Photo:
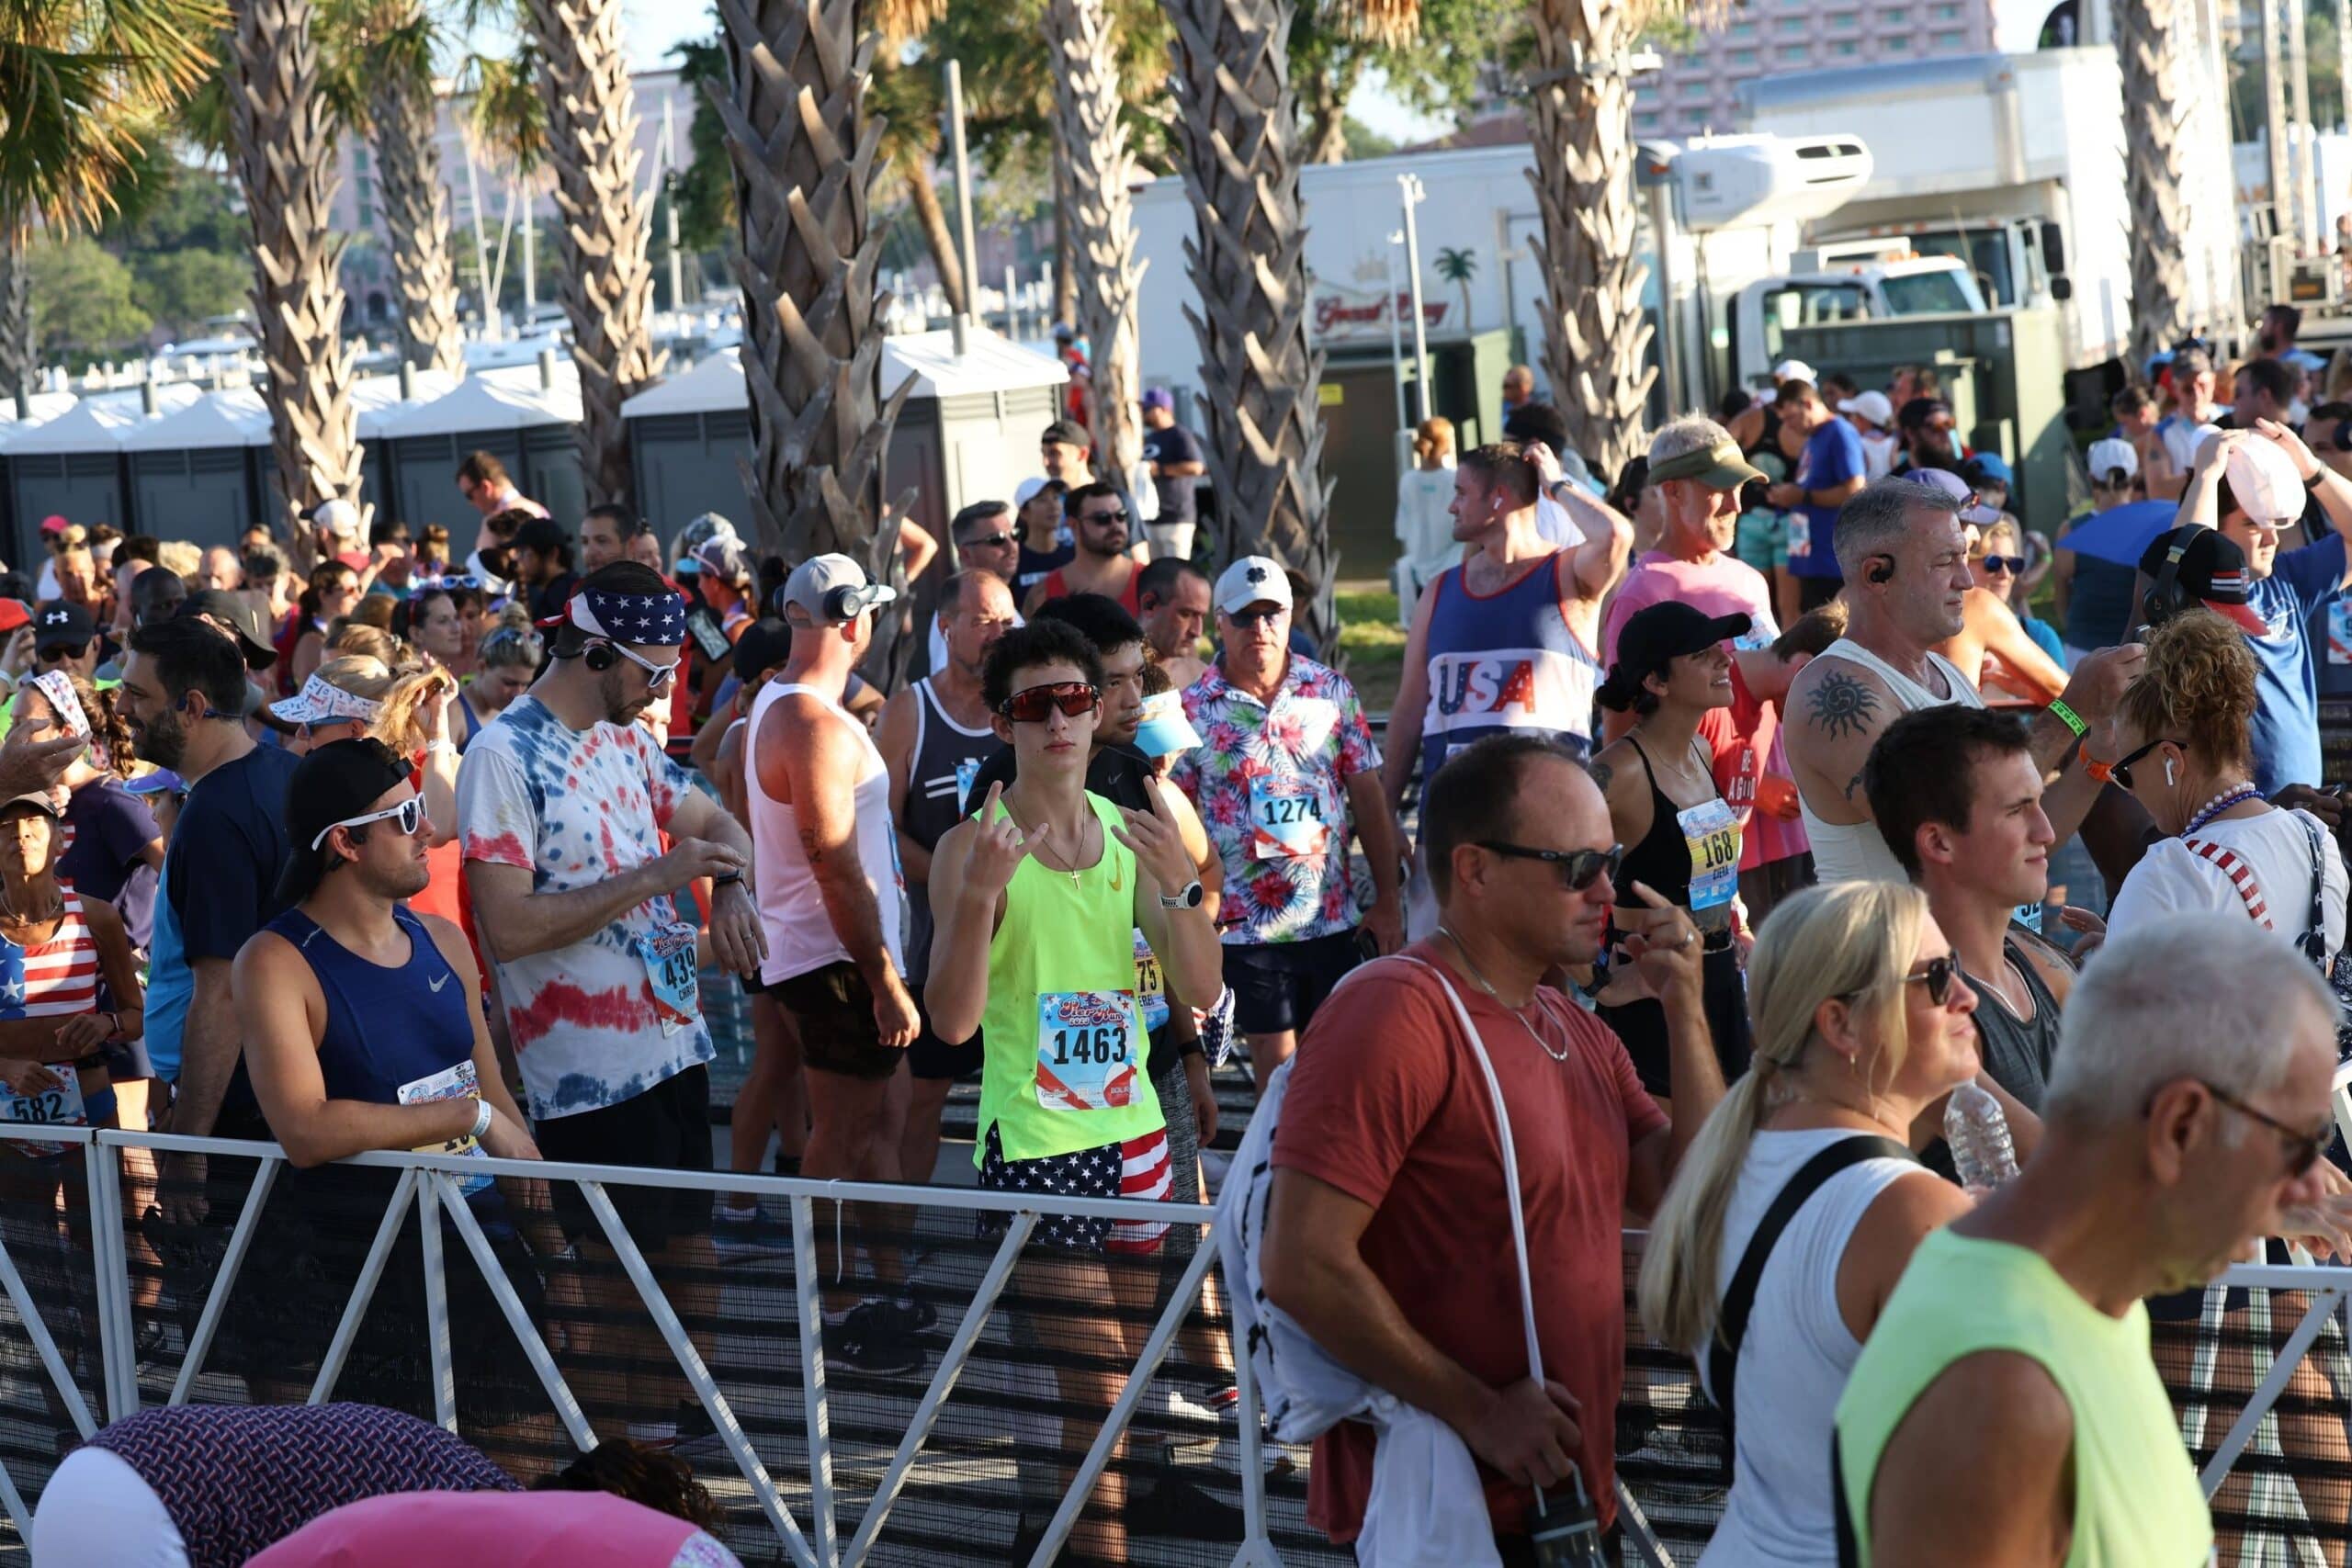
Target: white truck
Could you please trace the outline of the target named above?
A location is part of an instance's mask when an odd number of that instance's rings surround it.
[[[2125,355],[2131,335],[2130,215],[2125,178],[2120,69],[2112,48],[2054,48],[2030,53],[1983,54],[1798,73],[1746,82],[1739,90],[1743,126],[1788,140],[1868,132],[1871,175],[1810,237],[1826,250],[1888,243],[1962,259],[1994,307],[2059,306],[2070,372],[2099,368]],[[2184,94],[2191,119],[2179,141],[2186,181],[2190,321],[2205,330],[2233,331],[2241,321],[2230,144],[2203,94]]]

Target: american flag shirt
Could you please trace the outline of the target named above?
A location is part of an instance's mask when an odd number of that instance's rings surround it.
[[[642,727],[600,723],[582,732],[571,729],[537,698],[526,693],[481,732],[467,750],[458,790],[458,834],[465,860],[531,870],[533,893],[560,893],[608,883],[664,853],[662,831],[694,785]],[[698,1016],[681,1027],[664,1029],[640,942],[691,916],[667,894],[638,905],[580,943],[502,963],[492,959],[534,1121],[593,1111],[634,1098],[715,1055],[707,1026]]]
[[[47,941],[28,947],[0,937],[0,1021],[75,1017],[95,1010],[97,1002],[98,965],[95,944],[77,893],[69,885],[61,887],[63,908],[57,927]],[[0,1091],[0,1119],[86,1124],[87,1119],[72,1066],[61,1067],[68,1087],[21,1100]],[[9,1140],[5,1146],[11,1152],[28,1156],[58,1155],[69,1145]],[[21,1113],[19,1106],[40,1108],[32,1114]]]

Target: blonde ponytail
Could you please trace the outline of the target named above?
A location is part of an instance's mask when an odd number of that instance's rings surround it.
[[[410,671],[396,678],[380,698],[381,706],[368,732],[404,758],[412,758],[424,748],[426,732],[420,715],[428,703],[443,701],[457,689],[455,680],[446,671],[437,668]]]
[[[1892,1081],[1906,1051],[1904,985],[1927,913],[1926,896],[1905,884],[1855,882],[1808,888],[1778,908],[1764,924],[1748,964],[1755,1051],[1750,1069],[1734,1084],[1686,1150],[1652,1225],[1638,1280],[1638,1303],[1643,1322],[1654,1338],[1677,1349],[1699,1354],[1713,1334],[1720,1297],[1724,1226],[1733,1194],[1765,1112],[1775,1103],[1775,1081],[1799,1066],[1815,1036],[1814,1021],[1824,1001],[1847,999],[1866,1030],[1883,1043],[1869,1069],[1874,1082]]]

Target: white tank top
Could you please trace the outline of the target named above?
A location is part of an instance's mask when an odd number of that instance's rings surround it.
[[[1823,885],[1849,881],[1908,882],[1908,877],[1871,820],[1852,824],[1832,824],[1817,817],[1801,788],[1801,816],[1811,844],[1816,880]],[[1974,686],[1951,661],[1931,651],[1926,657],[1942,677],[1950,694],[1940,696],[1901,672],[1861,646],[1843,637],[1821,653],[1819,660],[1843,659],[1871,671],[1885,683],[1896,705],[1887,721],[1905,712],[1956,704],[1981,708],[1984,705]]]
[[[1838,1310],[1835,1284],[1848,1241],[1871,1204],[1895,1180],[1923,1168],[1912,1161],[1873,1157],[1838,1172],[1820,1187],[1783,1230],[1761,1275],[1736,1368],[1736,1425],[1733,1483],[1724,1514],[1700,1562],[1700,1568],[1815,1568],[1837,1560],[1829,1456],[1834,1410],[1860,1348]],[[1733,1190],[1716,1269],[1719,1302],[1768,1207],[1808,1158],[1852,1132],[1841,1129],[1758,1132]]]
[[[770,985],[851,958],[833,927],[798,836],[795,807],[774,799],[763,787],[756,761],[748,749],[744,767],[745,800],[750,813],[760,911],[769,952],[760,972],[763,981]],[[904,976],[905,897],[888,799],[888,770],[864,726],[832,699],[811,686],[771,682],[757,696],[749,720],[755,750],[768,707],[786,694],[811,696],[852,733],[864,757],[854,785],[854,840],[863,875],[874,897],[892,964]]]

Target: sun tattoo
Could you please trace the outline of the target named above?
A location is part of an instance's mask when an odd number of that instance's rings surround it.
[[[1862,734],[1879,705],[1876,694],[1855,677],[1834,671],[1826,673],[1809,695],[1809,710],[1814,722],[1832,738]]]

